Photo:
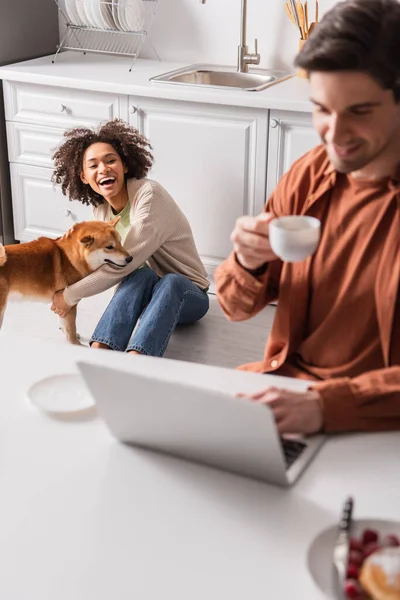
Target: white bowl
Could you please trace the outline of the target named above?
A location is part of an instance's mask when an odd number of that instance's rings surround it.
[[[297,262],[305,259],[314,253],[318,245],[320,238],[320,221],[313,217],[302,215],[291,215],[277,218],[271,221],[269,227],[269,238],[272,250],[278,257],[287,262]]]

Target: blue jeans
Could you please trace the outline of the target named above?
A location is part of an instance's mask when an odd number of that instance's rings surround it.
[[[143,354],[153,356],[162,356],[165,352],[171,335],[177,325],[184,325],[193,323],[201,319],[207,312],[209,308],[209,301],[208,294],[183,275],[177,274],[168,274],[160,278],[151,268],[143,268],[135,271],[123,279],[96,327],[90,342],[101,342],[118,351],[126,351],[135,350]]]

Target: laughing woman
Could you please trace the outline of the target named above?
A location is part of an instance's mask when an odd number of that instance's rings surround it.
[[[163,356],[171,335],[177,325],[194,323],[206,314],[209,307],[207,275],[198,254],[189,223],[177,204],[162,186],[146,177],[153,161],[150,143],[136,130],[117,118],[103,125],[97,130],[78,128],[67,131],[63,142],[53,156],[55,167],[52,181],[61,185],[62,192],[74,201],[92,205],[94,219],[106,221],[121,216],[117,227],[125,248],[134,259],[130,264],[118,270],[111,265],[105,265],[79,282],[57,292],[53,298],[52,310],[62,317],[83,298],[97,294],[119,283],[118,287],[89,341],[92,347],[156,356]]]

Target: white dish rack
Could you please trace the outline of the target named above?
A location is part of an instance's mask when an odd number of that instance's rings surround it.
[[[59,10],[66,24],[66,31],[52,60],[53,64],[61,50],[68,50],[118,55],[132,57],[131,71],[133,62],[139,55],[158,6],[158,0],[55,0]]]

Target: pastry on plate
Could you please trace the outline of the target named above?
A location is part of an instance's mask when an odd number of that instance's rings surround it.
[[[359,582],[372,600],[400,600],[400,547],[385,547],[369,555],[363,563],[361,569],[359,577]]]

